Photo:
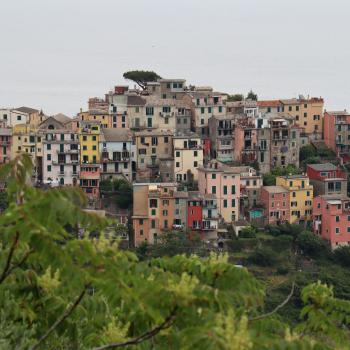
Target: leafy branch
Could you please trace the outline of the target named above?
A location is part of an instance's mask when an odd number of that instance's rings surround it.
[[[7,278],[11,271],[11,263],[13,256],[14,252],[16,249],[18,245],[19,239],[20,234],[17,231],[15,236],[8,255],[5,266],[0,278],[0,284]]]
[[[156,336],[159,332],[172,326],[174,320],[175,320],[176,316],[176,312],[177,308],[174,308],[173,310],[167,318],[161,324],[137,337],[136,337],[125,342],[117,343],[113,343],[94,348],[91,350],[103,350],[119,348],[128,346],[132,345],[136,345],[141,343]]]
[[[265,314],[260,315],[256,317],[250,318],[249,317],[249,321],[254,321],[263,319],[269,317],[285,306],[289,301],[293,295],[294,294],[295,284],[294,282],[293,282],[291,290],[289,294],[285,300],[280,304],[275,307],[272,311]]]
[[[49,336],[63,321],[69,317],[80,303],[86,293],[88,286],[85,286],[84,290],[83,290],[72,305],[67,309],[66,310],[60,318],[56,320],[56,321],[46,332],[38,341],[38,342],[31,347],[30,350],[34,350],[38,348],[40,344],[44,342]]]

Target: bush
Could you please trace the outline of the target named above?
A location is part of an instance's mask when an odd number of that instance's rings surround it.
[[[330,253],[330,248],[328,244],[323,240],[311,232],[307,231],[303,231],[303,232],[299,234],[296,240],[297,246],[298,244],[299,249],[301,249],[304,254],[309,256],[312,257],[329,257]]]
[[[248,259],[250,263],[265,267],[270,267],[276,265],[278,261],[278,257],[277,255],[272,249],[264,247],[258,247],[260,248],[256,248],[254,252]]]
[[[348,246],[343,246],[334,250],[333,255],[335,259],[336,262],[344,266],[345,267],[350,267],[350,247]]]
[[[290,269],[286,266],[280,266],[278,267],[276,272],[281,275],[284,275],[288,274],[289,270]]]
[[[256,238],[256,229],[254,227],[250,226],[241,230],[239,234],[239,238]]]

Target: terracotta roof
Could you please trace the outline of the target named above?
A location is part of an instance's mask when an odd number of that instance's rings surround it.
[[[260,101],[257,101],[257,105],[260,107],[277,107],[281,105],[281,104],[280,100],[264,100]]]

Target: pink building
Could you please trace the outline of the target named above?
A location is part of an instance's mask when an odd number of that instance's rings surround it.
[[[335,112],[324,112],[324,139],[327,146],[334,150],[337,154],[339,156],[345,160],[350,160],[350,114],[346,111],[339,111]]]
[[[250,118],[245,117],[238,120],[234,130],[233,140],[234,160],[240,162],[244,164],[249,164],[257,159],[257,131],[253,122]]]
[[[338,246],[350,244],[350,198],[343,195],[323,195],[314,198],[313,207],[313,227],[314,233],[320,236],[331,244],[332,248],[336,248]]]
[[[11,156],[12,136],[12,129],[8,128],[0,128],[0,164],[5,163],[10,160]]]
[[[265,214],[266,224],[278,224],[290,221],[290,202],[289,191],[281,186],[263,186],[261,190],[261,202],[265,208]]]
[[[204,195],[209,194],[215,195],[217,202],[219,216],[227,223],[234,222],[239,219],[240,180],[240,173],[235,169],[216,160],[213,160],[204,166],[198,168],[198,176],[199,192]]]
[[[99,199],[99,186],[101,169],[99,164],[81,164],[80,174],[79,179],[80,177],[80,186],[86,194],[89,200],[95,200]]]

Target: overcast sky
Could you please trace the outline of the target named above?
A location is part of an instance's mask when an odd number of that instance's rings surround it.
[[[150,69],[167,78],[185,78],[189,84],[213,86],[217,90],[231,93],[246,92],[251,88],[262,98],[289,98],[301,94],[325,97],[327,109],[342,109],[350,107],[350,33],[349,25],[350,3],[346,0],[122,0],[0,0],[0,107],[18,107],[24,105],[43,109],[48,114],[62,112],[73,116],[81,107],[86,109],[88,97],[101,96],[116,84],[125,82],[122,77],[124,71],[132,69]]]

